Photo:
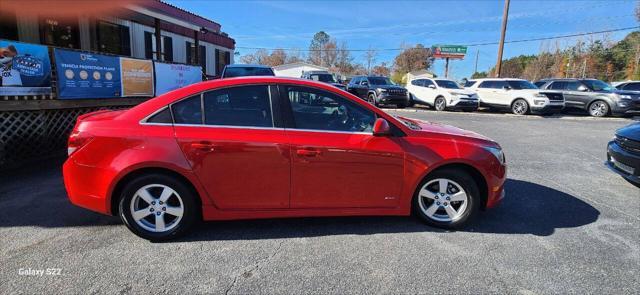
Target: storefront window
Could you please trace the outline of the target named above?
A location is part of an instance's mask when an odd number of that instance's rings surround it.
[[[221,74],[223,70],[226,65],[230,64],[230,52],[217,49],[216,50],[216,74]]]
[[[42,43],[48,45],[67,48],[79,49],[79,32],[77,20],[69,20],[46,17],[40,19],[40,28]]]
[[[128,27],[99,20],[96,26],[96,31],[98,47],[98,51],[107,53],[130,56],[131,55],[130,44],[130,35]]]

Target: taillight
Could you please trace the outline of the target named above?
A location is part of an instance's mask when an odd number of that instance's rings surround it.
[[[76,151],[88,143],[93,139],[93,136],[86,132],[82,132],[80,131],[74,130],[69,137],[68,143],[68,147],[67,151],[69,156]]]

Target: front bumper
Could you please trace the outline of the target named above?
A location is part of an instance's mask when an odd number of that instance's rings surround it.
[[[477,110],[479,106],[479,101],[477,100],[456,100],[458,101],[454,101],[447,106],[452,109],[469,110]]]
[[[409,103],[409,97],[405,94],[406,95],[396,94],[391,94],[383,92],[382,92],[377,95],[377,99],[379,103],[386,104],[405,104],[405,105]]]
[[[624,115],[631,114],[640,114],[640,99],[636,99],[623,106],[621,106],[617,103],[615,103],[612,107],[611,112],[614,114]]]
[[[632,153],[624,149],[614,141],[608,142],[607,151],[607,160],[605,164],[610,170],[618,174],[628,181],[637,186],[640,187],[640,155]]]

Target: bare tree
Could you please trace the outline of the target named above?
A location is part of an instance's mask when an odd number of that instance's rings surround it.
[[[367,73],[371,75],[372,65],[375,63],[377,55],[377,51],[374,49],[370,47],[369,48],[365,53],[365,57],[367,68]]]

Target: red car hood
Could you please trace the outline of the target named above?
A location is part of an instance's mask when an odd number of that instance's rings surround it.
[[[409,119],[404,117],[400,117],[404,120],[413,122],[419,126],[422,130],[414,130],[418,133],[429,133],[433,134],[433,133],[452,136],[456,136],[463,137],[496,143],[492,139],[472,131],[470,131],[456,127],[448,125],[413,119]]]

